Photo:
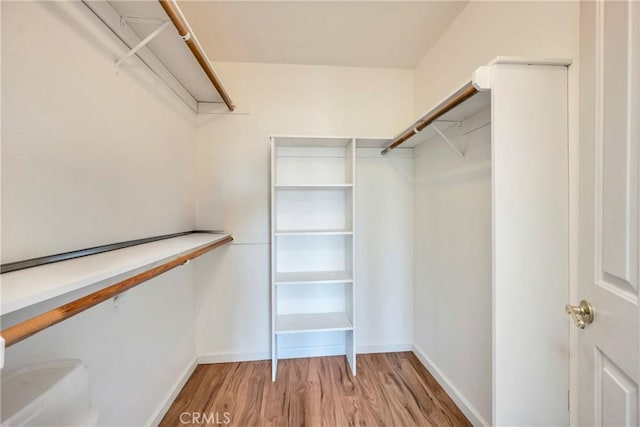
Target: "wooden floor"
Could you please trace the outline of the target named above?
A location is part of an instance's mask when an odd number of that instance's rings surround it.
[[[357,356],[357,377],[352,377],[344,356],[280,360],[276,383],[271,382],[271,362],[267,361],[199,365],[178,396],[162,421],[161,426],[208,425],[223,424],[245,427],[264,426],[329,426],[333,427],[357,425],[376,426],[467,426],[471,425],[449,397],[411,352],[402,353],[366,354]]]

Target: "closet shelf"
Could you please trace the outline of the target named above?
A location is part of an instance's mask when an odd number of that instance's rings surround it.
[[[231,234],[213,233],[194,233],[186,235],[97,254],[2,274],[1,281],[2,302],[0,306],[0,314],[4,315],[51,299],[78,290],[100,284],[108,285],[126,276],[137,274],[180,256],[209,245],[229,238]]]
[[[293,314],[283,315],[276,316],[276,334],[286,334],[310,332],[335,331],[347,331],[353,329],[353,325],[346,313],[342,312],[336,312],[332,313]]]
[[[130,49],[114,62],[114,70],[125,68],[131,63],[131,57],[136,56],[196,113],[202,110],[209,110],[213,107],[221,106],[231,112],[236,108],[234,104],[181,11],[176,0],[140,1],[84,0],[84,4]]]
[[[306,284],[325,284],[348,283],[354,282],[351,274],[345,271],[311,271],[307,272],[284,272],[276,273],[275,278],[275,285],[288,285],[293,284],[297,285]]]
[[[274,234],[277,236],[319,236],[323,235],[327,236],[332,235],[352,235],[354,231],[348,230],[276,230]]]
[[[347,147],[352,141],[354,137],[348,136],[324,136],[302,135],[272,135],[271,138],[278,140],[278,147],[302,147],[307,148],[330,147]]]
[[[490,91],[476,89],[472,81],[469,82],[438,104],[401,132],[391,141],[385,144],[385,147],[381,154],[385,155],[401,145],[406,148],[413,148],[420,144],[450,128],[461,125],[464,121],[490,106],[491,98]]]
[[[310,185],[276,185],[273,187],[277,190],[336,190],[349,189],[353,188],[353,184],[314,184]]]

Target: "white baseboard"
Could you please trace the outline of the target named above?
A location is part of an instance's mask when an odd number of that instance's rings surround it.
[[[304,347],[282,348],[280,351],[280,359],[329,356],[340,355],[346,354],[344,345],[334,345],[332,346],[324,346]],[[271,360],[271,352],[265,351],[266,352],[244,353],[220,353],[204,354],[197,357],[197,363],[202,364],[225,363],[264,360]],[[412,350],[412,344],[392,344],[388,345],[373,345],[357,346],[357,354],[400,352]]]
[[[412,351],[413,347],[411,344],[387,344],[385,345],[369,345],[357,346],[357,354],[383,353],[402,352]]]
[[[257,352],[255,353],[232,353],[226,354],[220,353],[216,353],[200,355],[197,358],[197,364],[208,364],[223,363],[267,360],[271,359],[271,352]]]
[[[160,405],[144,425],[147,426],[158,426],[162,419],[165,415],[183,387],[191,376],[197,366],[197,358],[194,358],[190,364],[186,368],[165,397]]]
[[[278,353],[279,359],[290,359],[299,358],[316,357],[331,356],[346,355],[346,349],[345,345],[327,345],[323,346],[296,347],[282,348],[281,347]]]
[[[413,347],[413,352],[420,361],[436,380],[459,408],[474,426],[491,426],[480,414],[473,405],[471,405],[467,398],[454,386],[447,376],[443,374],[441,370],[433,363],[419,347],[414,344]]]
[[[336,346],[325,346],[303,347],[284,348],[280,349],[279,359],[284,359],[327,356],[340,355],[346,354],[344,345],[338,345]],[[265,360],[271,360],[271,352],[256,352],[254,353],[217,353],[201,355],[197,358],[197,363],[201,364],[226,363]]]

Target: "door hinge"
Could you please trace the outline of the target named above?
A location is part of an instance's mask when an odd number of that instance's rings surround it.
[[[567,408],[569,412],[570,410],[570,392],[568,389],[567,394]]]

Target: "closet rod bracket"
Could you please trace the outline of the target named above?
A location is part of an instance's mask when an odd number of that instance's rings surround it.
[[[465,158],[465,153],[458,148],[437,126],[435,123],[430,124],[436,132],[441,136],[454,151],[463,159]]]
[[[130,50],[121,58],[114,64],[117,70],[120,66],[120,65],[133,55],[137,53],[141,49],[145,46],[156,37],[172,23],[168,20],[166,21],[162,21],[161,20],[162,24]],[[125,18],[123,18],[122,22],[127,22]]]

